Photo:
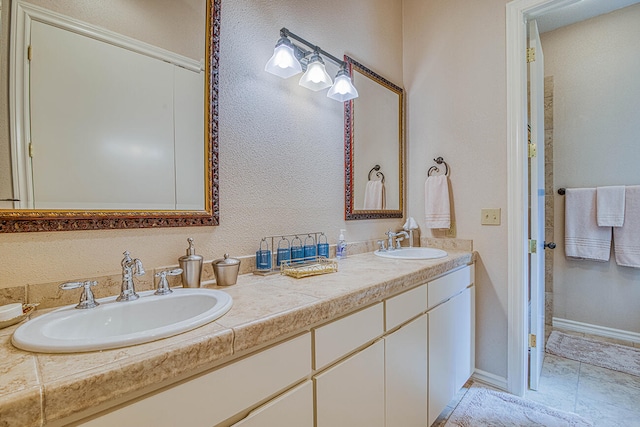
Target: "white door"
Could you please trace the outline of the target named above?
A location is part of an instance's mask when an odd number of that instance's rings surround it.
[[[532,19],[529,23],[529,48],[532,53],[528,54],[530,87],[529,94],[530,111],[529,124],[529,144],[535,144],[535,153],[530,152],[530,216],[529,220],[530,232],[530,243],[529,311],[529,334],[535,336],[536,343],[534,347],[530,341],[529,356],[529,387],[537,391],[544,355],[544,343],[545,307],[544,303],[545,289],[544,275],[545,269],[544,263],[545,207],[544,135],[544,75],[543,54],[536,21]]]

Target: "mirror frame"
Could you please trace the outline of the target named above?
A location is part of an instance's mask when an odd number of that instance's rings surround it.
[[[205,134],[204,146],[205,152],[205,209],[201,211],[141,211],[89,210],[85,211],[61,210],[24,210],[0,209],[0,233],[7,232],[68,231],[77,230],[124,229],[197,226],[219,226],[219,144],[218,113],[220,21],[220,12],[221,0],[206,0],[206,53],[205,81],[207,89],[204,94]]]
[[[404,90],[350,57],[345,54],[344,59],[352,77],[354,70],[398,95],[399,109],[399,133],[398,137],[399,155],[399,210],[358,210],[354,209],[355,198],[354,193],[354,169],[353,165],[354,157],[354,99],[345,102],[344,111],[344,135],[345,157],[345,220],[383,219],[392,218],[403,218],[404,212]]]

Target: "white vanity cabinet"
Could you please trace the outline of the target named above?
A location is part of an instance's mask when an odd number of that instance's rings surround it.
[[[320,327],[314,330],[315,357],[314,366],[319,373],[314,378],[316,402],[316,427],[384,427],[384,406],[385,402],[384,387],[384,341],[378,339],[384,334],[384,321],[383,304],[379,303]],[[330,365],[348,355],[355,350],[377,339],[377,341],[334,365]]]
[[[430,308],[433,300],[436,306],[428,311],[428,390],[428,425],[432,424],[447,405],[472,374],[474,365],[474,301],[473,274],[473,268],[467,267],[429,283],[428,287],[429,293],[428,297]]]
[[[385,300],[385,328],[388,334],[385,338],[385,409],[386,427],[423,427],[427,425],[427,350],[428,346],[427,333],[427,285],[422,285],[416,288]],[[391,331],[401,325],[399,329]]]

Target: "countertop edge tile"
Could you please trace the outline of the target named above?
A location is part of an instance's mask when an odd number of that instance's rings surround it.
[[[0,408],[0,427],[12,427],[16,426],[27,427],[34,427],[43,425],[42,413],[43,397],[43,392],[40,387],[34,387],[22,390],[3,396]]]

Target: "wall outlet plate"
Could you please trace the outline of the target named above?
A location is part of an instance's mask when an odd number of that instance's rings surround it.
[[[501,208],[493,208],[491,209],[481,209],[481,225],[501,225]]]

